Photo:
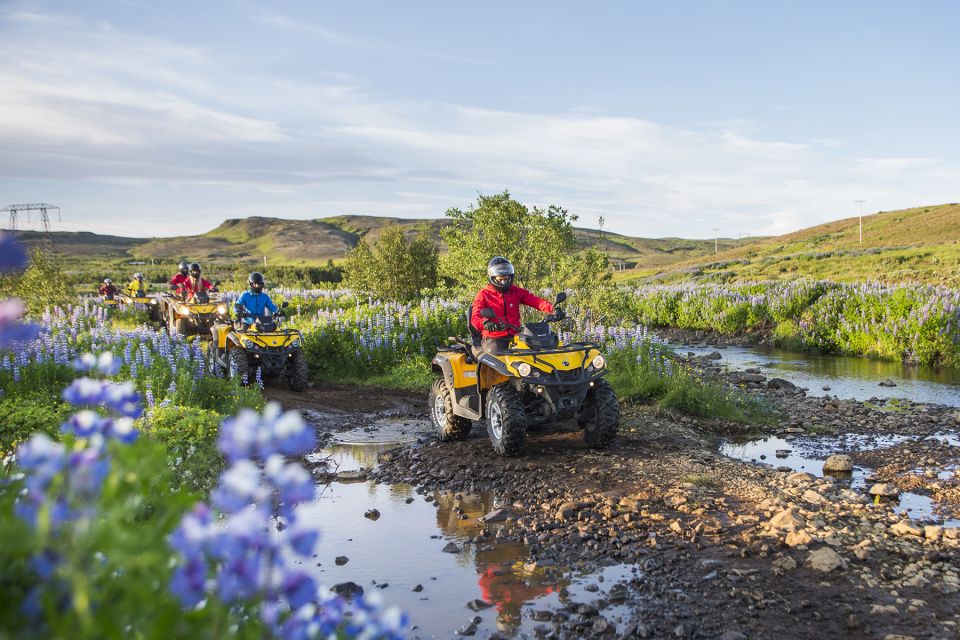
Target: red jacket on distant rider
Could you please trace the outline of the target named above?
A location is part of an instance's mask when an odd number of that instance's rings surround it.
[[[488,263],[488,277],[491,282],[478,292],[473,303],[471,325],[479,331],[483,338],[508,338],[518,332],[510,328],[490,330],[485,327],[486,319],[481,316],[481,309],[490,308],[498,318],[497,322],[505,322],[516,326],[520,325],[520,304],[536,308],[545,313],[553,313],[554,307],[552,303],[533,294],[527,290],[513,284],[514,269],[511,263],[504,258],[497,256]]]
[[[179,272],[172,277],[170,281],[170,287],[176,295],[184,295],[184,284],[189,278],[189,265],[185,262],[181,262],[178,267]]]

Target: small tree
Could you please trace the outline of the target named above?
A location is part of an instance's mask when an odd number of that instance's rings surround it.
[[[515,265],[518,281],[530,290],[541,291],[545,288],[559,289],[571,285],[587,287],[600,283],[599,278],[608,271],[606,256],[595,251],[586,253],[579,251],[573,225],[578,216],[553,204],[545,210],[535,207],[531,209],[511,198],[508,191],[491,196],[478,196],[477,204],[464,211],[456,208],[449,209],[446,214],[454,223],[440,232],[449,249],[440,264],[442,276],[465,288],[476,289],[487,283],[486,264],[493,255],[503,255]]]
[[[344,269],[344,277],[348,286],[359,291],[370,293],[387,300],[409,301],[416,298],[425,290],[437,286],[438,250],[432,239],[425,233],[419,233],[413,240],[409,240],[402,228],[396,224],[390,224],[383,229],[378,243],[373,248],[362,238],[348,255]]]
[[[49,253],[38,247],[32,250],[28,267],[21,275],[10,277],[10,281],[3,288],[13,295],[22,299],[29,314],[35,315],[43,312],[46,307],[67,302],[68,293],[63,274]]]

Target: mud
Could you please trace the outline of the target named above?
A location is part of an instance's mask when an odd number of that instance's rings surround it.
[[[954,506],[958,500],[957,412],[947,407],[898,403],[894,406],[807,396],[800,390],[767,387],[768,380],[731,378],[727,381],[764,396],[776,409],[776,419],[760,431],[785,438],[830,436],[822,456],[844,452],[874,472],[861,487],[833,477],[797,471],[772,460],[742,462],[719,453],[726,436],[744,434],[744,426],[659,413],[646,406],[624,406],[620,437],[606,451],[589,450],[573,423],[529,434],[526,455],[507,460],[494,455],[481,422],[465,442],[439,443],[427,431],[425,396],[353,387],[313,388],[303,395],[270,389],[267,396],[301,410],[333,440],[391,420],[407,424],[409,440],[383,453],[369,476],[379,483],[412,485],[417,493],[489,493],[504,510],[463,542],[482,550],[493,544],[519,543],[527,547],[527,567],[548,572],[610,573],[613,584],[593,585],[554,606],[543,609],[538,601],[519,610],[527,624],[490,632],[486,636],[637,638],[957,638],[960,621],[960,543],[957,528],[915,522],[868,493],[873,484],[885,481]],[[470,610],[464,610],[464,628],[451,628],[445,638],[470,632]],[[900,439],[884,440],[886,434],[900,434]]]

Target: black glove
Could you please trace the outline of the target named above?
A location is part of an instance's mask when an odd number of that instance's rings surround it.
[[[490,320],[485,320],[482,327],[488,331],[496,331],[501,329],[499,324]]]
[[[565,312],[561,309],[555,309],[554,314],[553,313],[555,320],[562,320],[567,317],[566,316]]]

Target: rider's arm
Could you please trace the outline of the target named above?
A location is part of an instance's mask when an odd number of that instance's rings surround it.
[[[524,289],[520,289],[520,302],[528,306],[536,308],[545,313],[553,313],[554,307],[552,303],[544,299],[539,297]]]
[[[263,294],[265,297],[265,308],[270,310],[271,313],[275,313],[278,311],[278,307],[271,299],[267,294]]]

